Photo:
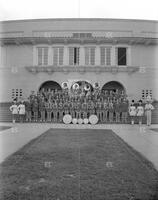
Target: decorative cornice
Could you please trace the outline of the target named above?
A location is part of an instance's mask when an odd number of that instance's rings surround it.
[[[85,44],[97,44],[95,45],[101,44],[111,43],[110,44],[124,43],[132,45],[137,44],[142,44],[146,45],[153,44],[158,44],[158,38],[142,37],[108,37],[97,37],[83,38],[65,37],[2,37],[4,38],[0,38],[0,41],[1,45],[20,45],[24,44],[29,45],[46,44],[51,45],[59,43],[64,45],[77,43],[82,45]]]
[[[32,73],[32,74],[36,74],[42,72],[47,72],[45,73],[51,74],[55,72],[63,72],[61,73],[67,74],[71,72],[79,72],[77,73],[83,74],[87,72],[93,72],[97,74],[102,73],[106,73],[106,72],[110,73],[115,74],[122,72],[127,72],[125,73],[131,74],[135,72],[139,71],[139,67],[137,66],[56,66],[50,65],[52,66],[25,66],[26,70]]]

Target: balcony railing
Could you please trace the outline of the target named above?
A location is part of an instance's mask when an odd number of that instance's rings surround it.
[[[47,72],[45,73],[51,74],[55,72],[61,72],[65,74],[67,74],[71,72],[77,72],[81,74],[83,74],[89,72],[93,72],[97,74],[102,73],[109,73],[116,74],[121,72],[125,72],[129,74],[139,71],[140,67],[136,66],[56,66],[50,65],[48,66],[25,66],[26,70],[34,74],[42,72]]]

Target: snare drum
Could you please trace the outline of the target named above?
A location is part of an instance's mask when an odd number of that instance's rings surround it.
[[[89,122],[94,125],[95,124],[99,123],[98,122],[98,117],[95,115],[91,115],[89,118]]]
[[[63,121],[65,124],[70,124],[72,120],[72,119],[71,115],[67,114],[65,116],[64,114]]]

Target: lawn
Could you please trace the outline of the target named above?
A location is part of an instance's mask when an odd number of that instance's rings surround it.
[[[6,130],[11,128],[12,127],[6,126],[0,126],[0,131]]]
[[[158,172],[154,169],[153,165],[128,145],[113,132],[111,130],[61,129],[51,129],[46,132],[26,145],[2,163],[0,167],[1,169],[0,180],[1,178],[0,195],[2,200],[158,200]]]

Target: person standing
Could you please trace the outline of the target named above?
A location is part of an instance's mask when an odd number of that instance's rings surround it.
[[[59,113],[59,122],[62,122],[64,114],[63,105],[62,100],[61,98],[58,105]]]
[[[45,122],[45,102],[43,97],[39,103],[39,108],[40,116],[40,120],[41,122]]]
[[[152,110],[154,110],[154,108],[152,104],[151,105],[151,101],[148,97],[147,102],[145,106],[146,115],[147,119],[147,126],[150,126],[151,124],[151,118]]]
[[[36,123],[38,120],[38,110],[39,106],[38,103],[37,98],[35,98],[33,104],[32,104],[33,118]]]
[[[112,123],[113,122],[113,118],[114,108],[112,100],[112,98],[109,103],[109,107],[108,105],[109,111],[109,122]]]
[[[135,118],[136,114],[136,108],[134,104],[134,100],[132,100],[132,102],[129,108],[129,113],[131,120],[131,124],[134,125]]]
[[[24,122],[25,112],[25,105],[23,100],[22,100],[18,107],[18,110],[20,118],[20,122]]]
[[[31,122],[32,118],[32,105],[30,101],[30,99],[29,97],[27,101],[25,101],[25,107],[26,117],[26,121]]]
[[[118,98],[114,104],[115,117],[116,123],[120,123],[120,115],[121,111],[120,102]]]
[[[14,100],[12,105],[10,106],[10,110],[12,113],[12,122],[15,123],[17,119],[18,112],[18,108],[16,100]]]
[[[139,125],[143,124],[142,123],[142,118],[144,113],[144,109],[142,105],[142,100],[139,100],[139,103],[137,107],[137,114]]]
[[[122,123],[127,123],[128,112],[129,108],[128,100],[125,98],[124,98],[121,105],[123,106],[121,106],[122,110]]]
[[[107,99],[105,99],[103,105],[103,122],[107,122],[108,110],[108,106]]]

